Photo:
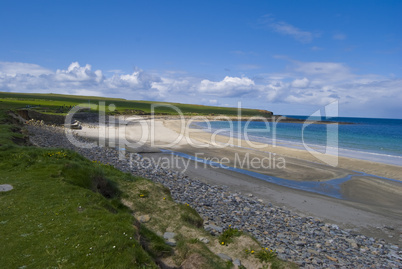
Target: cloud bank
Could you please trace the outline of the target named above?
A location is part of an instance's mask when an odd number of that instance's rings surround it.
[[[402,116],[402,109],[399,104],[402,99],[402,79],[388,78],[370,74],[362,75],[353,73],[349,67],[342,63],[326,62],[299,62],[293,61],[285,73],[261,74],[255,77],[233,77],[227,76],[218,81],[188,76],[184,73],[180,74],[169,72],[162,74],[152,74],[136,68],[131,74],[117,73],[107,77],[102,70],[93,70],[90,64],[82,66],[77,62],[73,62],[65,69],[60,69],[53,71],[35,64],[10,62],[0,62],[0,91],[13,92],[57,93],[64,94],[103,96],[140,100],[184,102],[198,104],[222,104],[236,106],[236,102],[246,100],[256,108],[267,108],[267,103],[296,104],[312,106],[323,106],[338,99],[345,114],[351,113],[355,116],[366,116],[391,117],[398,113]]]

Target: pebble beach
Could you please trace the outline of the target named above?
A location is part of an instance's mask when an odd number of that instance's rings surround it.
[[[398,246],[388,243],[384,240],[363,235],[351,229],[342,229],[334,224],[326,223],[318,218],[300,215],[287,209],[259,199],[251,194],[238,191],[231,191],[228,187],[209,184],[190,177],[185,174],[159,167],[155,167],[139,154],[124,153],[125,158],[119,158],[119,151],[113,148],[94,146],[90,148],[80,148],[71,144],[65,136],[63,127],[55,127],[30,123],[27,127],[30,134],[30,140],[34,145],[42,147],[63,147],[77,152],[91,160],[109,164],[122,171],[146,178],[156,183],[160,183],[169,188],[172,196],[178,203],[187,203],[195,209],[204,220],[204,228],[214,234],[218,234],[229,225],[244,231],[252,235],[265,247],[275,250],[281,259],[293,261],[303,268],[402,268],[402,252]],[[82,142],[90,144],[90,140],[78,137]],[[130,162],[130,158],[134,158],[136,162]]]

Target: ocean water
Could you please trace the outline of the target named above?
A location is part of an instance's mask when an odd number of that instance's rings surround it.
[[[335,118],[321,118],[324,120],[338,122],[347,122],[353,124],[336,124],[338,125],[290,123],[280,122],[276,123],[237,121],[228,122],[224,121],[196,122],[196,126],[210,132],[214,132],[219,131],[219,134],[226,135],[232,135],[237,138],[248,139],[252,141],[273,144],[280,146],[296,148],[305,150],[308,147],[314,150],[322,153],[331,152],[336,148],[339,156],[349,157],[402,166],[402,119],[353,118],[349,117],[339,117]],[[292,116],[287,116],[299,119],[305,119],[308,117],[302,116]],[[316,117],[309,120],[320,120],[320,118]]]

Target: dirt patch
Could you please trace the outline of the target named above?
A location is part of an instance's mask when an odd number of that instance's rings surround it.
[[[205,267],[207,265],[207,261],[204,257],[197,253],[193,253],[181,264],[181,268],[184,269],[196,269]]]

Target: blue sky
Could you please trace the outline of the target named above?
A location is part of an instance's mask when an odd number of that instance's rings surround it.
[[[92,95],[225,106],[236,106],[239,100],[244,107],[272,110],[275,114],[297,114],[308,115],[338,99],[339,115],[345,116],[402,118],[402,36],[401,19],[402,1],[17,1],[0,2],[0,91],[58,93]]]

